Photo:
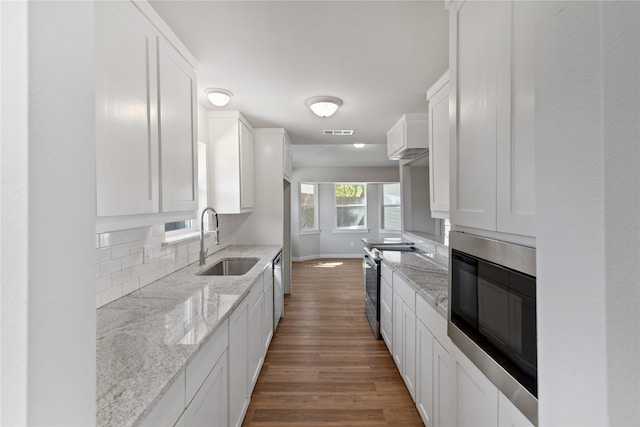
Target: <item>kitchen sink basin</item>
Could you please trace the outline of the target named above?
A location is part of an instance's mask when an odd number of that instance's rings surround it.
[[[203,276],[240,276],[246,274],[257,262],[259,258],[226,258],[220,260],[211,266],[203,270],[199,271],[196,275]]]

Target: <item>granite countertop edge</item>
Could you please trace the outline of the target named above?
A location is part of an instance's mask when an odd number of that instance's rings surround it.
[[[131,304],[139,308],[135,301],[161,301],[170,307],[172,303],[181,304],[188,295],[201,286],[205,286],[210,290],[215,290],[218,284],[221,289],[231,288],[235,297],[234,301],[218,314],[214,322],[207,325],[205,333],[186,350],[181,350],[170,354],[178,368],[165,373],[160,380],[154,381],[164,385],[146,394],[156,394],[150,400],[142,398],[136,406],[128,405],[124,410],[118,411],[122,399],[114,398],[112,394],[102,392],[101,387],[100,375],[98,376],[97,391],[97,417],[96,421],[98,426],[129,425],[138,425],[181,375],[189,364],[249,293],[253,285],[262,275],[282,247],[277,245],[230,245],[208,256],[204,266],[193,263],[162,278],[112,303],[99,308],[98,312],[116,309]],[[259,258],[257,264],[244,276],[196,276],[195,273],[212,265],[221,259],[238,256]],[[136,333],[145,334],[144,326],[148,324],[136,319],[139,328],[124,326],[130,334]],[[161,318],[166,312],[151,314],[150,319]],[[109,330],[104,333],[97,333],[98,341],[113,331]],[[108,405],[106,413],[100,413],[105,404]],[[98,353],[98,372],[101,368],[100,358]],[[121,355],[127,362],[131,355]],[[148,315],[143,307],[143,318]],[[97,327],[101,326],[99,316]],[[183,285],[177,288],[176,282]],[[168,296],[167,288],[171,288]]]

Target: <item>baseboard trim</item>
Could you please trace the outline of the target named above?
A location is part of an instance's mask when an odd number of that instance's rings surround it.
[[[361,258],[363,256],[361,252],[357,254],[323,254],[315,255],[300,257],[292,257],[292,262],[303,261],[307,261],[311,260],[327,258],[340,259],[342,258],[347,259]]]

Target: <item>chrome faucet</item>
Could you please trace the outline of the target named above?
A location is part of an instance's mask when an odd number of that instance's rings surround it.
[[[213,231],[215,238],[215,244],[219,246],[219,232],[218,215],[213,207],[205,207],[202,212],[201,216],[200,231],[200,244],[199,265],[204,265],[206,256],[208,249],[205,252],[204,245],[204,218],[207,211],[211,211],[215,218],[215,230]]]

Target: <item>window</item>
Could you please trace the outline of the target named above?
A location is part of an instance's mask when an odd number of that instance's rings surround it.
[[[385,230],[398,231],[401,229],[401,206],[400,183],[386,183],[382,185],[382,191],[383,195],[382,200],[382,210],[381,229]]]
[[[366,185],[363,183],[354,183],[352,184],[335,184],[336,223],[337,229],[365,229],[367,225],[366,216]]]
[[[305,183],[301,183],[300,192],[300,231],[316,231],[319,229],[318,222],[318,188],[317,184]]]

